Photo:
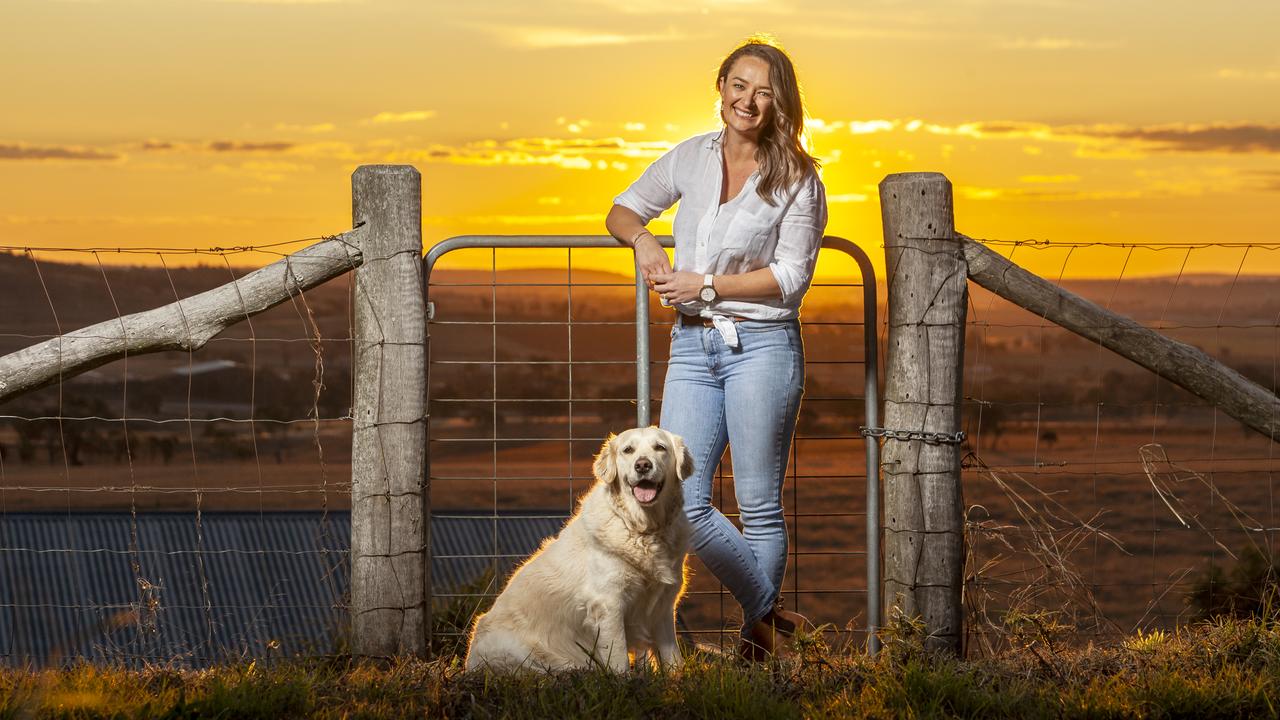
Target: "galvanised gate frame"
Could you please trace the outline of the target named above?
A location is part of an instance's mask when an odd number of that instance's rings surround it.
[[[430,300],[431,275],[436,263],[447,253],[465,249],[545,249],[604,248],[625,249],[611,236],[485,236],[474,235],[453,237],[435,244],[423,259],[423,290],[427,297],[428,325],[434,318],[434,307]],[[880,647],[876,632],[882,625],[881,594],[881,539],[879,461],[880,450],[877,438],[866,436],[865,443],[867,510],[866,514],[867,566],[867,627],[869,652],[874,653]],[[879,427],[879,417],[877,320],[875,275],[869,258],[858,246],[842,237],[823,237],[822,248],[845,253],[857,263],[862,276],[864,319],[864,415],[866,427]],[[650,320],[648,290],[636,272],[635,293],[636,425],[645,427],[651,423],[650,402]],[[663,247],[672,248],[675,242],[669,235],[658,238]],[[430,455],[428,451],[425,462],[424,477],[431,480]],[[427,333],[427,366],[430,367],[430,331]],[[426,406],[430,407],[430,385]]]

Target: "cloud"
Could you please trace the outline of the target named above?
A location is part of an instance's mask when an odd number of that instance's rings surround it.
[[[858,203],[867,202],[871,196],[863,193],[845,193],[841,194],[834,194],[826,196],[828,203]]]
[[[667,17],[675,15],[706,14],[712,11],[722,10],[739,11],[748,10],[753,13],[768,12],[775,14],[789,14],[791,10],[786,3],[776,0],[697,0],[693,2],[686,0],[583,0],[584,4],[593,4],[619,13],[631,15],[652,15]]]
[[[626,161],[656,158],[671,148],[673,143],[662,141],[630,141],[620,138],[567,138],[527,137],[500,141],[492,139],[477,140],[461,146],[436,144],[423,148],[396,148],[385,153],[380,159],[384,162],[417,162],[488,166],[529,166],[544,165],[576,170],[606,169],[625,170],[630,166]]]
[[[349,162],[363,162],[377,160],[378,155],[369,151],[360,151],[351,143],[340,141],[322,141],[298,145],[290,154],[312,158],[338,160]]]
[[[1072,183],[1080,181],[1081,178],[1077,175],[1071,174],[1064,174],[1062,175],[1029,175],[1020,177],[1019,182],[1034,184],[1043,184]]]
[[[1248,173],[1242,173],[1229,167],[1201,167],[1184,165],[1160,169],[1135,169],[1133,175],[1141,181],[1137,188],[1131,183],[1118,187],[1088,189],[1062,186],[1081,179],[1073,175],[1045,176],[1041,181],[1033,180],[1036,176],[1023,177],[1018,180],[1032,186],[1008,187],[956,186],[957,195],[972,200],[1055,201],[1161,199],[1200,197],[1213,194],[1236,194],[1246,191],[1267,190],[1265,172],[1261,176],[1262,183],[1251,179]],[[1276,171],[1276,179],[1280,181],[1280,171]]]
[[[856,134],[871,134],[879,132],[886,132],[894,129],[899,126],[901,121],[873,120],[869,121],[855,121],[848,122],[849,133]]]
[[[1048,51],[1091,49],[1103,49],[1116,47],[1116,43],[1102,43],[1071,38],[1051,37],[1042,37],[1031,39],[1019,37],[1015,39],[1005,39],[996,44],[998,48],[1008,50],[1023,50]]]
[[[322,123],[307,125],[283,123],[282,121],[274,126],[274,130],[285,132],[298,132],[310,134],[315,134],[331,132],[335,130],[337,126],[332,123]]]
[[[397,112],[383,111],[369,118],[362,120],[360,124],[375,124],[394,123],[415,122],[430,119],[436,116],[437,112],[433,110],[414,110],[416,111]]]
[[[1101,156],[1141,154],[1145,152],[1164,153],[1280,153],[1280,124],[1252,123],[1171,124],[1144,126],[1108,124],[1054,126],[1027,121],[980,121],[951,125],[932,124],[919,119],[875,119],[842,121],[810,120],[809,131],[827,132],[846,127],[851,134],[867,134],[896,131],[917,132],[948,136],[964,136],[978,139],[999,138],[1069,142],[1091,146],[1088,153]]]
[[[557,215],[491,215],[469,216],[426,216],[424,223],[430,225],[446,225],[455,224],[468,225],[537,226],[571,224],[586,224],[601,225],[606,217],[603,213],[591,213],[587,214]]]
[[[1136,142],[1155,152],[1208,153],[1280,153],[1280,124],[1237,123],[1233,124],[1180,124],[1140,127],[1129,127],[1109,125],[1089,126],[1072,126],[1054,129],[1055,133],[1095,138]]]
[[[252,178],[260,183],[277,183],[285,181],[289,173],[310,172],[314,171],[314,166],[310,165],[287,162],[244,162],[236,166],[217,164],[210,168],[215,173],[239,176]]]
[[[121,154],[77,146],[33,146],[22,144],[6,144],[0,143],[0,160],[117,160],[122,158]]]
[[[604,31],[565,27],[535,26],[503,26],[472,24],[472,28],[490,35],[503,45],[532,49],[572,48],[618,46],[641,43],[666,42],[684,39],[685,35],[674,30],[661,33],[623,33],[612,30]]]
[[[1256,178],[1258,181],[1250,183],[1252,189],[1268,192],[1280,192],[1280,170],[1256,170],[1254,171],[1249,171],[1243,174],[1247,178]]]
[[[1031,188],[1011,188],[968,186],[963,185],[955,187],[958,195],[970,200],[1009,200],[1056,201],[1105,200],[1149,198],[1155,195],[1147,191],[1137,190],[1088,191],[1058,190]]]
[[[208,149],[214,152],[283,152],[295,148],[295,143],[289,142],[249,142],[227,141],[213,141],[208,144]]]
[[[1005,121],[986,121],[965,123],[953,126],[948,126],[926,123],[920,120],[911,120],[904,126],[910,133],[922,129],[929,134],[964,136],[978,138],[993,136],[1019,138],[1053,139],[1053,128],[1047,125],[1029,122]]]
[[[562,151],[592,153],[617,154],[633,157],[657,157],[671,148],[673,144],[666,141],[629,141],[619,137],[597,138],[561,138],[533,137],[531,138],[517,138],[503,142],[504,146],[527,151]],[[487,146],[495,141],[478,141]]]
[[[0,215],[0,224],[11,225],[75,225],[95,226],[108,225],[131,226],[250,226],[259,225],[264,222],[264,218],[219,216],[212,215],[172,216],[157,215],[147,216],[113,215],[81,216],[42,216],[20,215]]]
[[[385,156],[384,161],[392,163],[445,163],[463,165],[496,166],[555,166],[563,169],[582,170],[592,170],[596,165],[593,161],[580,155],[568,155],[561,153],[539,154],[495,148],[455,147],[436,145],[425,149],[406,149],[392,151]]]
[[[294,150],[301,147],[295,143],[284,141],[248,142],[221,140],[177,142],[148,139],[137,146],[142,150],[150,152],[167,152],[197,154],[213,153],[217,154],[228,153],[279,153]]]
[[[804,123],[805,131],[811,134],[829,134],[837,131],[843,128],[845,124],[843,121],[837,121],[829,122],[820,118],[805,118]]]

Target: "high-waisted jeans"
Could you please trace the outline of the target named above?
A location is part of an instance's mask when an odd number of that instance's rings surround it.
[[[804,383],[804,355],[798,320],[775,322],[743,320],[737,324],[740,348],[728,348],[719,331],[712,327],[678,324],[673,328],[669,363],[663,393],[660,427],[682,436],[695,461],[695,471],[683,484],[685,511],[693,527],[692,550],[743,607],[745,629],[767,614],[778,596],[785,574],[788,537],[782,505],[782,488]],[[740,513],[741,533],[712,502],[713,478],[726,445],[730,446],[735,494]]]

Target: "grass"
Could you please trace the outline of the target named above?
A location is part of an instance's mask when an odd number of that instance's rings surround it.
[[[1280,623],[1263,620],[1219,620],[1166,632],[1140,634],[1113,645],[1054,649],[1015,644],[996,657],[964,661],[928,655],[908,625],[902,625],[876,660],[810,646],[801,658],[755,665],[703,653],[693,654],[678,673],[647,671],[619,677],[600,670],[547,676],[526,674],[504,676],[463,672],[457,658],[381,662],[336,658],[227,666],[201,671],[152,668],[138,671],[87,666],[45,671],[0,670],[0,718],[353,718],[417,717],[534,718],[791,718],[814,717],[885,718],[1072,718],[1277,717],[1280,713]]]

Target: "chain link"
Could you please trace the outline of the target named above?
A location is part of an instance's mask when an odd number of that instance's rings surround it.
[[[966,437],[965,432],[959,431],[952,433],[889,429],[876,427],[876,428],[861,426],[859,429],[861,434],[866,437],[882,437],[888,439],[907,441],[921,441],[931,444],[961,444]]]

